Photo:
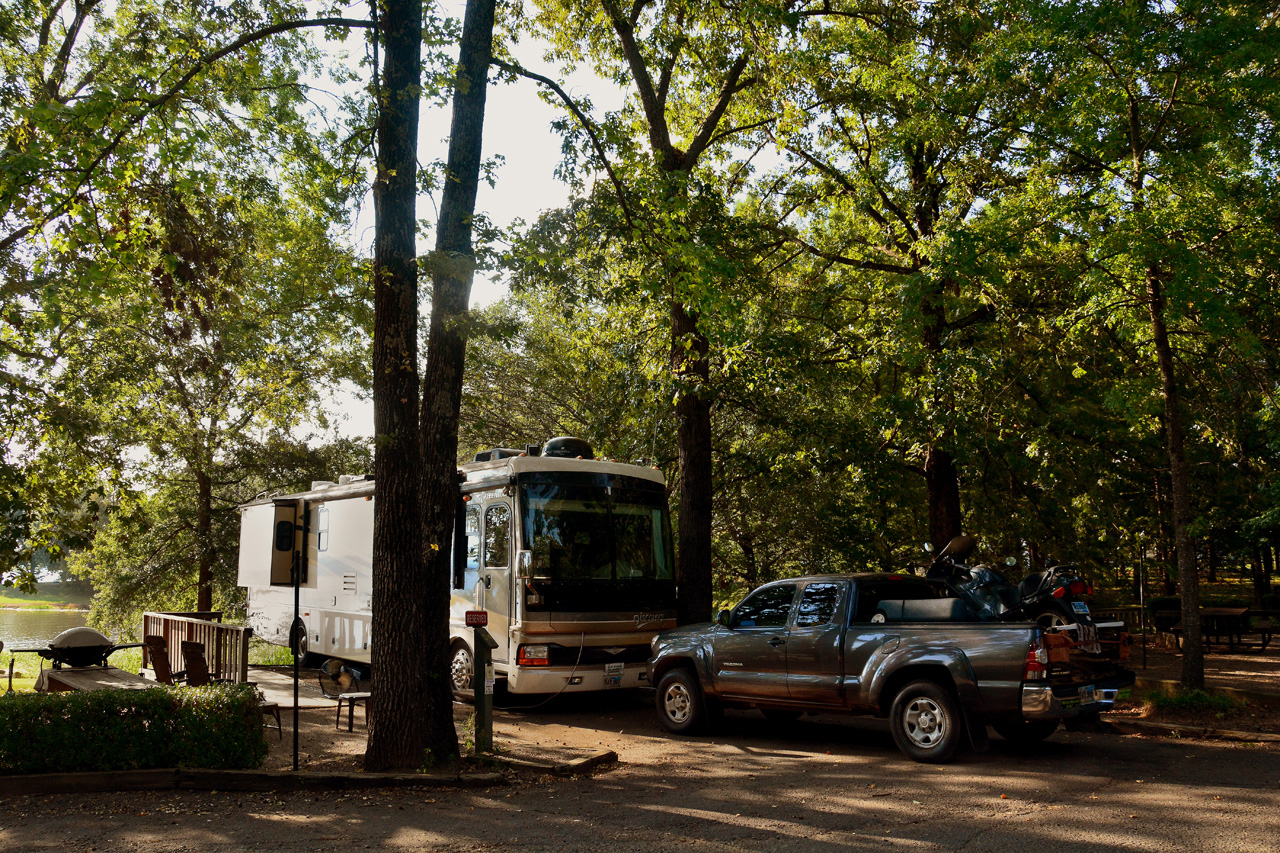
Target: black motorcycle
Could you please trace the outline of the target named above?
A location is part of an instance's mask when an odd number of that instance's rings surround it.
[[[1072,565],[1060,565],[1029,575],[1017,584],[1010,582],[998,571],[988,566],[969,566],[964,563],[976,547],[977,541],[968,535],[952,539],[932,562],[926,577],[943,583],[981,618],[993,621],[1032,621],[1046,630],[1072,629],[1077,635],[1075,641],[1092,645],[1097,636],[1086,598],[1093,590]],[[1085,651],[1097,651],[1086,646]]]

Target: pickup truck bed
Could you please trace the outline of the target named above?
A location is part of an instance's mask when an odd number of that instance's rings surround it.
[[[680,734],[701,728],[724,707],[754,707],[777,719],[815,711],[889,716],[898,747],[917,761],[947,761],[964,742],[985,749],[987,724],[1012,741],[1033,742],[1052,734],[1060,720],[1105,709],[1132,689],[1134,674],[1109,662],[1081,659],[1033,624],[980,622],[940,585],[909,575],[864,574],[816,576],[775,582],[759,588],[717,622],[662,632],[653,641],[648,678],[657,688],[657,711],[665,727]]]

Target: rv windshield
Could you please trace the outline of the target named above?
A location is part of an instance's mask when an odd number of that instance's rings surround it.
[[[542,472],[521,476],[523,545],[532,551],[534,576],[562,580],[616,580],[635,579],[666,580],[672,577],[671,547],[665,490],[660,484],[632,478],[603,475]]]

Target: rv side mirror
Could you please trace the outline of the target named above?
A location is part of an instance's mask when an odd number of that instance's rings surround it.
[[[295,527],[293,522],[286,520],[281,520],[276,523],[275,532],[275,550],[280,551],[292,551],[294,547],[295,533]]]
[[[725,627],[730,627],[731,613],[729,610],[719,610],[717,618],[717,623]]]
[[[531,550],[522,550],[518,552],[517,558],[516,575],[517,579],[531,579],[533,576],[533,556]]]

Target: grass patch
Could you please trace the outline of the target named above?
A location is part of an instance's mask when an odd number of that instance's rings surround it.
[[[1150,696],[1148,700],[1154,709],[1161,713],[1187,715],[1212,715],[1221,719],[1244,709],[1246,703],[1241,700],[1228,696],[1210,693],[1203,690],[1193,690],[1167,694],[1158,694]]]
[[[92,598],[92,591],[79,585],[51,582],[37,584],[37,592],[32,595],[25,594],[12,587],[0,588],[0,607],[12,607],[36,609],[70,609],[81,610],[88,609]]]
[[[257,666],[292,666],[294,659],[293,655],[288,647],[271,644],[257,637],[251,637],[248,657],[250,665]]]

